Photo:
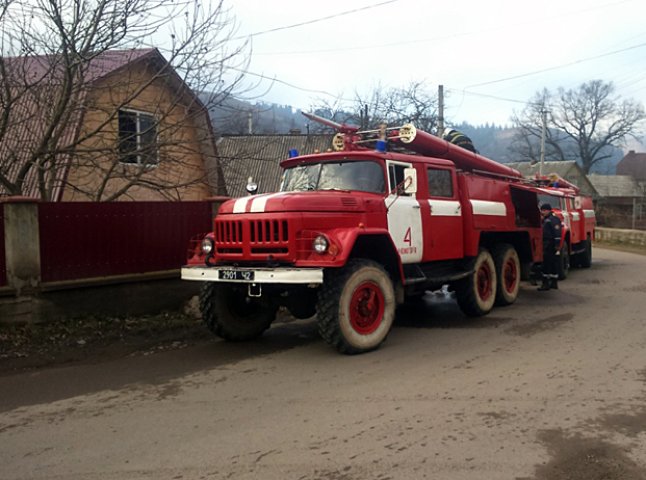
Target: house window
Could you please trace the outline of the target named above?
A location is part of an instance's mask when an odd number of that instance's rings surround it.
[[[119,130],[119,147],[120,161],[123,163],[146,166],[151,165],[155,165],[158,163],[157,140],[157,124],[153,115],[142,112],[130,110],[119,110],[118,114]]]
[[[429,195],[432,197],[446,197],[453,198],[453,188],[451,171],[447,170],[433,169],[427,169],[428,179]]]

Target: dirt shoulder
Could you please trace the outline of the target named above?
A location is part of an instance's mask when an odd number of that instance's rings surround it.
[[[49,323],[11,324],[0,324],[0,375],[41,367],[83,361],[97,362],[125,356],[138,352],[151,352],[182,348],[201,342],[212,340],[212,336],[198,317],[193,314],[181,312],[168,312],[155,315],[128,317],[115,317],[72,319]]]

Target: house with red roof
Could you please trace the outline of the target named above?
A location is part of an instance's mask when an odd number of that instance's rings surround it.
[[[631,149],[616,166],[616,175],[629,175],[639,182],[643,182],[646,181],[646,153],[639,153]]]
[[[52,201],[192,200],[200,200],[217,193],[213,187],[219,183],[215,140],[207,108],[156,48],[103,52],[90,59],[81,59],[77,62],[53,56],[32,56],[0,59],[1,102],[4,114],[0,120],[0,196],[27,196]]]

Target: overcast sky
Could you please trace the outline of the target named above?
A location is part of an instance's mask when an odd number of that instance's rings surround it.
[[[277,79],[261,100],[307,109],[320,98],[353,98],[354,91],[367,92],[380,83],[383,87],[404,87],[412,81],[424,81],[434,91],[443,83],[446,94],[446,117],[449,122],[457,123],[464,120],[476,125],[486,123],[507,124],[513,111],[520,111],[534,93],[543,89],[573,88],[594,78],[614,82],[619,95],[646,103],[646,0],[547,0],[531,2],[520,0],[463,0],[458,2],[409,0],[308,1],[276,0],[228,0],[239,26],[237,36],[252,36],[252,55],[249,72]],[[263,80],[262,85],[267,88],[270,82]]]

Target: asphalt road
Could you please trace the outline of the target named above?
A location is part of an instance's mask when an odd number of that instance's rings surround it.
[[[540,292],[524,284],[518,302],[478,320],[461,316],[453,300],[428,294],[424,304],[399,311],[397,324],[380,350],[361,356],[340,356],[317,338],[312,320],[274,326],[260,342],[231,345],[217,340],[178,350],[159,353],[143,352],[120,359],[50,368],[0,378],[0,479],[15,479],[309,479],[334,480],[381,479],[646,479],[646,256],[595,249],[593,268],[573,271],[558,291]]]

